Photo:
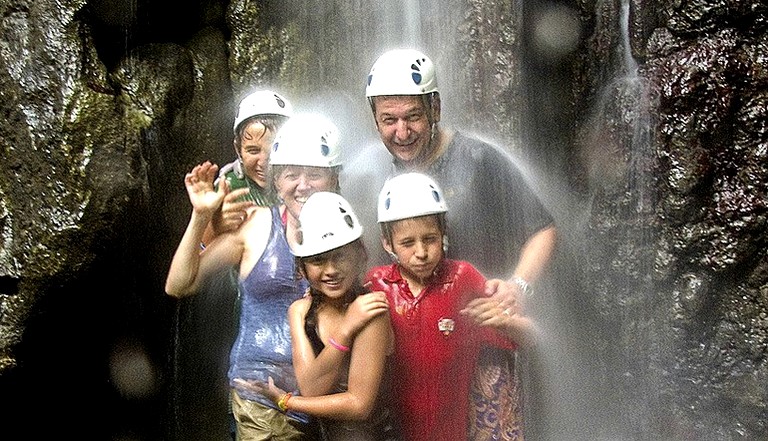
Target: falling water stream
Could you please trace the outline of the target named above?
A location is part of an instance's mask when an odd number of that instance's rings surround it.
[[[639,1],[485,0],[188,0],[96,0],[74,1],[6,2],[3,18],[4,104],[0,268],[2,367],[14,369],[0,378],[8,434],[88,434],[97,440],[229,439],[226,370],[237,326],[236,295],[225,273],[195,297],[178,301],[162,293],[168,263],[190,213],[180,177],[197,161],[232,159],[230,116],[220,118],[249,83],[280,77],[282,84],[260,84],[284,91],[298,109],[320,111],[338,123],[344,148],[343,194],[376,194],[378,182],[359,177],[377,173],[390,156],[381,145],[364,94],[366,76],[376,57],[390,47],[419,47],[436,62],[442,101],[442,124],[488,140],[509,151],[559,224],[560,244],[529,308],[543,335],[537,349],[520,353],[529,441],[594,440],[643,440],[732,439],[766,432],[765,205],[765,2],[669,2],[664,6]],[[361,215],[370,226],[375,205]],[[28,423],[31,410],[44,424]],[[72,205],[82,217],[71,223]],[[57,197],[63,189],[75,199]]]
[[[443,107],[441,124],[473,133],[479,121],[497,121],[492,102],[470,107],[469,101],[480,85],[472,83],[473,73],[463,46],[469,37],[459,34],[468,13],[465,0],[442,0],[401,1],[398,8],[387,2],[347,2],[328,0],[273,2],[271,14],[283,14],[299,24],[299,37],[311,55],[309,70],[312,74],[307,92],[291,97],[297,107],[322,112],[338,124],[346,155],[342,193],[361,192],[376,194],[375,182],[358,179],[386,166],[388,155],[380,144],[364,95],[365,79],[374,59],[385,50],[396,47],[414,47],[426,52],[436,63]],[[558,276],[542,282],[538,290],[543,299],[533,310],[544,334],[539,349],[521,357],[526,393],[532,439],[618,439],[619,429],[603,418],[603,410],[611,404],[599,398],[600,367],[590,359],[589,328],[580,323],[580,313],[558,303],[557,298],[582,296],[573,281],[557,279],[569,274],[578,279],[577,271],[567,256],[554,263]],[[176,325],[172,417],[175,433],[223,435],[226,431],[226,367],[236,319],[235,294],[226,288],[226,275],[215,280],[210,289],[178,310]],[[616,142],[617,150],[631,144],[630,166],[636,169],[632,192],[634,209],[641,213],[646,205],[642,170],[648,147],[647,116],[642,113],[642,85],[636,77],[637,67],[629,53],[626,24],[628,9],[626,1],[621,20],[623,37],[621,64],[615,67],[615,80],[606,86],[597,110],[595,128],[605,127],[619,111],[631,119]],[[497,133],[474,133],[481,138],[490,139],[512,153],[558,218],[572,203],[562,198],[558,172],[546,173],[521,159],[537,145],[521,146],[522,132],[500,137]],[[537,45],[555,60],[573,48],[579,31],[572,26],[574,12],[557,4],[550,9],[538,8],[536,27]],[[524,53],[518,48],[507,68],[525,64]],[[361,218],[374,219],[372,203],[370,212],[361,214]],[[522,16],[522,11],[506,11],[511,17]],[[522,8],[524,3],[510,2],[511,8]],[[530,100],[547,94],[542,90]],[[564,222],[564,230],[573,227]]]
[[[620,440],[642,438],[652,424],[648,416],[654,393],[647,369],[659,342],[653,342],[653,315],[653,256],[648,255],[648,249],[656,240],[654,213],[655,202],[652,176],[653,153],[649,90],[645,81],[639,74],[638,64],[632,54],[629,37],[630,1],[622,0],[617,20],[603,25],[619,28],[611,63],[606,66],[603,80],[586,127],[586,151],[590,152],[591,184],[601,198],[611,200],[622,223],[616,226],[591,225],[597,231],[612,230],[616,243],[611,245],[622,260],[622,269],[613,269],[622,275],[617,289],[599,290],[589,294],[597,297],[595,304],[600,305],[596,313],[603,324],[594,336],[581,334],[585,338],[606,346],[599,351],[603,359],[594,361],[594,374],[600,377],[600,387],[582,394],[583,398],[601,402],[602,413],[589,417],[595,426],[592,432],[602,435],[596,439]],[[587,247],[590,240],[602,240],[600,234],[580,239],[580,246]],[[631,335],[634,341],[645,344],[633,344],[617,339],[618,335]],[[630,397],[625,396],[624,386],[630,384],[637,393]],[[603,390],[604,396],[594,395],[599,390]],[[592,210],[591,205],[586,208],[586,215]]]
[[[402,1],[399,8],[383,2],[291,1],[274,4],[301,25],[301,39],[313,55],[310,70],[315,73],[309,93],[292,98],[297,107],[320,111],[333,119],[339,126],[346,156],[341,191],[348,196],[353,192],[376,193],[376,181],[368,181],[360,176],[381,175],[372,168],[387,167],[388,155],[378,140],[372,118],[364,96],[365,78],[375,58],[387,49],[398,47],[420,48],[436,63],[443,108],[441,124],[470,132],[478,120],[495,121],[491,102],[475,113],[467,112],[469,96],[476,85],[470,83],[472,65],[468,66],[460,40],[459,30],[466,15],[464,0],[442,0]],[[573,334],[568,331],[578,329],[567,314],[551,302],[545,301],[538,311],[545,336],[540,349],[525,360],[523,369],[530,370],[525,376],[529,382],[530,418],[543,420],[534,424],[541,439],[589,438],[601,432],[595,414],[599,407],[590,402],[593,392],[590,385],[594,380],[579,361],[585,354],[573,350]],[[574,44],[575,32],[567,9],[559,8],[552,13],[544,12],[537,32],[549,39],[549,50],[567,52]],[[520,134],[513,134],[513,138],[499,138],[494,134],[474,133],[482,138],[491,139],[518,158],[525,156],[525,149],[520,147]],[[554,174],[549,174],[545,188],[554,193],[560,184]],[[562,282],[554,281],[541,285],[540,295],[546,296]],[[535,168],[520,162],[533,182],[542,182]],[[375,204],[370,204],[370,212],[360,214],[366,224],[373,225]],[[192,313],[205,322],[211,311],[200,308]],[[567,203],[554,194],[541,194],[543,200]],[[513,66],[521,62],[522,53],[512,54]],[[522,11],[507,11],[510,16],[519,16]],[[512,7],[521,8],[523,3],[511,2]],[[181,344],[182,349],[189,350],[189,345]],[[181,326],[188,326],[180,316]],[[208,417],[212,421],[222,420]]]

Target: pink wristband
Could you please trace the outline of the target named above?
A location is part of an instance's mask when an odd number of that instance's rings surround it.
[[[336,341],[331,336],[328,340],[329,344],[338,350],[342,352],[347,352],[351,349],[349,347],[341,344]]]

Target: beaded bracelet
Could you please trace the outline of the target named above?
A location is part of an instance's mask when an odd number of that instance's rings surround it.
[[[288,400],[293,396],[293,394],[289,392],[284,394],[283,394],[277,402],[277,405],[279,409],[283,412],[287,412],[288,408],[287,404]]]
[[[349,347],[341,344],[331,337],[328,340],[329,344],[338,350],[342,352],[347,352],[351,349]]]

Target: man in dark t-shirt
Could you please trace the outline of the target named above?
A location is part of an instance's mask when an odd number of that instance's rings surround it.
[[[447,257],[471,262],[488,279],[485,286],[487,302],[478,307],[486,311],[509,315],[524,307],[525,297],[532,292],[532,285],[546,268],[555,247],[556,231],[552,217],[529,186],[522,171],[508,153],[489,143],[440,127],[441,108],[434,63],[424,54],[414,49],[395,49],[382,54],[374,64],[367,78],[366,94],[372,109],[379,136],[391,156],[391,165],[379,169],[378,176],[367,180],[380,185],[386,177],[414,170],[429,175],[441,186],[451,209],[448,218],[450,244],[447,248]],[[514,353],[487,351],[480,355],[473,393],[476,408],[495,415],[477,415],[477,421],[469,430],[479,437],[491,436],[495,439],[521,439],[522,412],[520,407],[519,390],[513,371],[499,376],[499,366],[514,365]],[[349,166],[347,178],[350,184],[341,184],[351,199],[355,197],[354,186],[365,181],[355,176],[355,166]],[[359,204],[369,204],[373,198],[360,195]],[[369,244],[375,240],[369,238],[377,229],[368,225]]]

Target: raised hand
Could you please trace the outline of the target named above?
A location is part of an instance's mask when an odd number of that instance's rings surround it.
[[[247,216],[247,212],[249,208],[256,206],[255,202],[251,200],[241,201],[237,201],[242,197],[248,195],[250,190],[247,188],[240,188],[227,193],[222,204],[221,211],[213,220],[213,225],[217,234],[237,229],[243,223]],[[225,185],[224,180],[222,178],[222,185]]]
[[[185,186],[194,211],[201,213],[215,211],[220,207],[225,196],[228,191],[226,184],[220,186],[218,191],[214,190],[214,180],[218,170],[218,166],[207,161],[194,167],[190,172],[185,175]]]

